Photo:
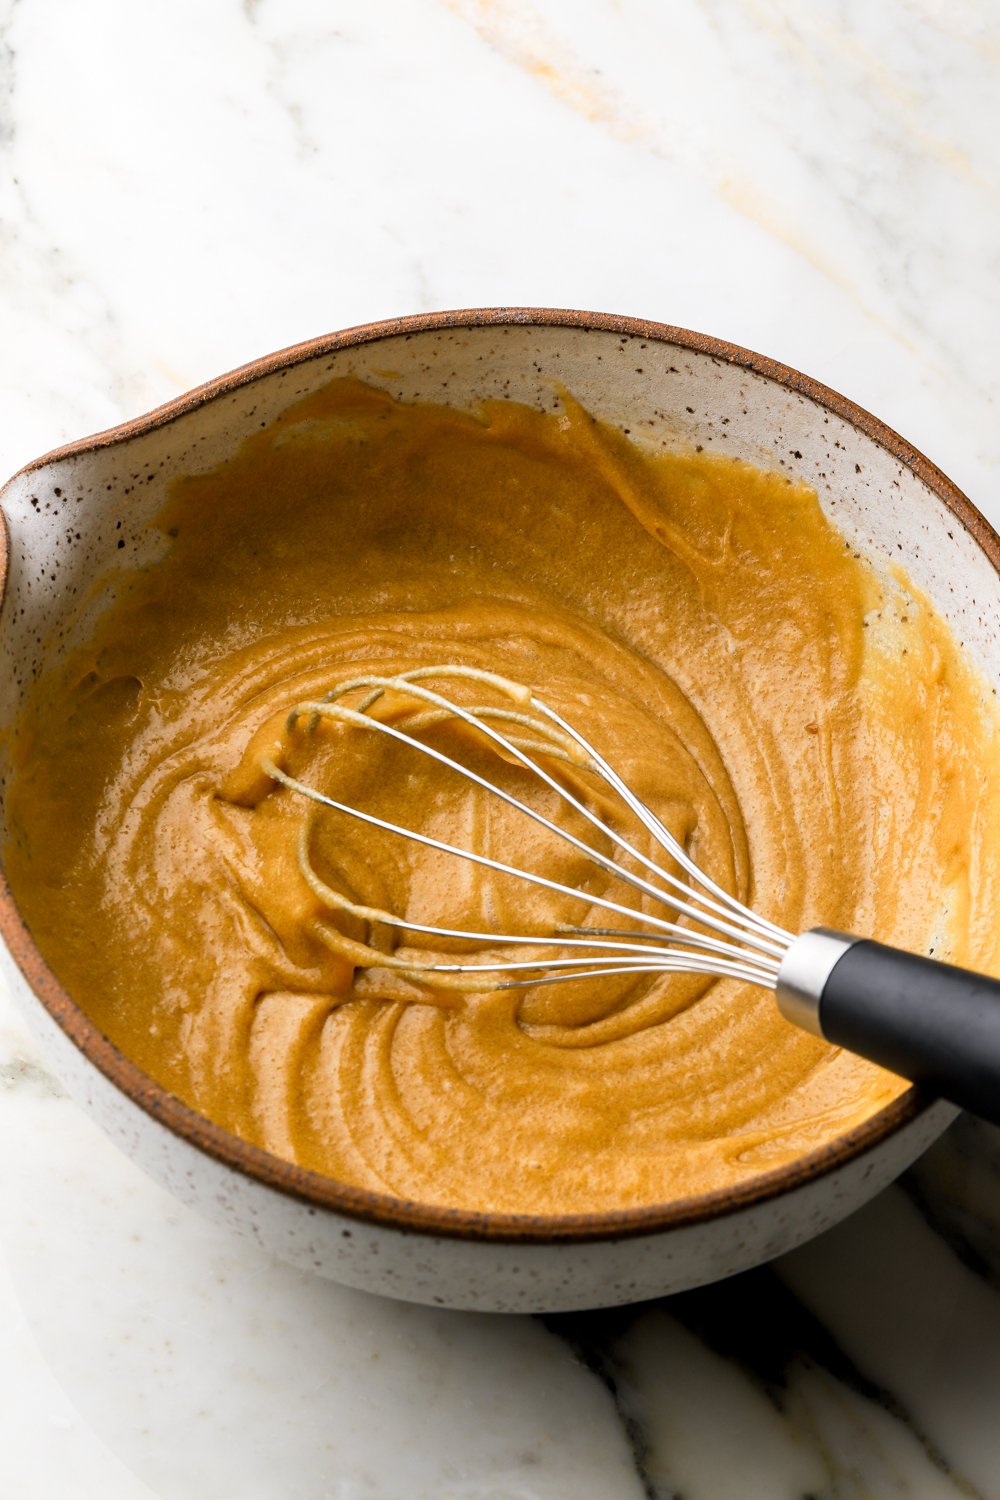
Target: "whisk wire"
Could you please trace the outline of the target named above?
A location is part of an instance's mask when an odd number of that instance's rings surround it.
[[[617,792],[655,839],[684,868],[718,895],[720,902],[684,884],[636,848],[523,752],[513,740],[497,732],[485,721],[483,709],[467,709],[418,684],[413,678],[432,674],[432,669],[424,668],[390,678],[362,677],[338,685],[318,701],[299,704],[288,717],[290,729],[307,712],[313,725],[324,716],[376,730],[412,746],[478,784],[570,844],[614,876],[708,927],[780,959],[791,936],[768,922],[765,933],[756,932],[760,920],[700,872],[679,843],[582,736],[532,693],[530,704],[545,714],[587,757],[586,769],[595,770]],[[463,764],[366,712],[386,691],[402,689],[467,723],[515,758],[596,828],[680,895],[680,899],[643,880]],[[484,679],[509,691],[526,692],[520,685],[473,668],[443,668],[432,675]],[[363,685],[372,688],[358,709],[350,709],[334,700]],[[517,721],[544,728],[521,714]],[[691,901],[698,901],[706,910],[693,907]],[[753,931],[745,930],[748,919]]]
[[[725,910],[736,913],[740,921],[774,937],[777,950],[783,954],[792,935],[736,900],[705,873],[687,854],[683,847],[646,804],[641,801],[601,755],[577,730],[541,700],[533,699],[533,705],[551,719],[585,751],[606,781],[615,789],[629,808],[653,836],[691,877],[715,896]],[[673,884],[689,890],[666,872],[660,872]],[[719,909],[714,901],[706,901],[715,910]],[[694,891],[694,899],[707,900]]]
[[[261,759],[261,769],[277,783],[317,804],[427,847],[655,928],[655,932],[563,926],[553,935],[483,932],[418,923],[381,909],[353,902],[321,879],[311,858],[311,821],[302,826],[298,865],[320,902],[368,921],[432,937],[557,949],[586,948],[587,957],[560,956],[476,963],[426,961],[388,954],[339,938],[352,952],[403,975],[465,989],[482,987],[478,976],[526,973],[534,977],[504,978],[499,987],[508,988],[633,973],[690,972],[745,980],[774,989],[780,962],[793,936],[752,912],[704,873],[659,819],[633,792],[583,735],[525,686],[479,669],[448,665],[422,668],[389,677],[367,675],[338,683],[320,699],[303,701],[290,711],[286,729],[293,734],[303,718],[312,733],[323,718],[377,732],[417,750],[492,794],[586,856],[608,874],[718,935],[705,933],[426,834],[342,802],[285,771],[271,756]],[[546,785],[605,837],[669,887],[664,891],[483,776],[414,734],[437,723],[459,718]],[[696,885],[694,889],[657,864],[584,803],[534,758],[537,754],[558,759],[595,774],[613,792]],[[461,678],[494,688],[520,707],[511,709],[489,704],[465,707],[422,685],[423,679]],[[370,710],[387,692],[400,692],[429,706],[407,717],[405,730],[372,715]],[[356,708],[340,702],[347,693],[363,692]],[[511,733],[501,733],[498,723],[511,726]]]
[[[285,772],[268,757],[260,762],[265,772],[281,784],[319,804],[348,815],[368,824],[442,852],[564,895],[581,899],[623,916],[641,919],[691,948],[720,954],[720,958],[734,953],[732,946],[650,914],[641,914],[626,905],[596,894],[584,892],[534,872],[522,869],[381,818],[330,797]],[[364,919],[428,935],[509,944],[553,945],[561,947],[579,945],[620,951],[619,946],[566,936],[547,938],[543,935],[477,932],[414,922],[387,911],[353,903],[322,881],[306,856],[300,858],[300,867],[314,892],[328,905],[334,905]],[[769,957],[745,954],[747,960],[753,958],[762,974],[777,975],[778,963]],[[447,972],[449,966],[427,965],[428,970]],[[636,952],[649,952],[645,944],[635,944]],[[671,950],[658,950],[664,958]]]

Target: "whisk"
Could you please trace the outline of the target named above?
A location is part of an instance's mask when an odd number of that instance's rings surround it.
[[[749,982],[772,991],[785,1019],[816,1036],[855,1052],[996,1123],[1000,1123],[1000,981],[866,939],[819,927],[795,935],[749,909],[709,876],[588,740],[529,687],[492,672],[458,664],[426,666],[392,676],[360,675],[337,683],[323,697],[296,704],[286,720],[289,742],[330,722],[389,737],[446,767],[525,815],[666,913],[657,915],[431,836],[339,801],[292,774],[271,755],[259,762],[265,776],[312,802],[455,858],[607,911],[609,926],[561,926],[549,933],[479,931],[426,924],[350,899],[323,879],[316,866],[307,819],[297,846],[301,873],[324,908],[381,928],[531,954],[481,962],[443,961],[439,953],[389,952],[337,932],[335,945],[358,965],[383,968],[435,989],[479,992],[614,976],[685,972]],[[463,724],[504,759],[536,777],[593,830],[603,847],[563,826],[427,739],[427,730],[447,723]],[[580,771],[591,778],[644,828],[662,857],[654,860],[572,789]],[[462,705],[428,684],[463,683],[500,701]]]

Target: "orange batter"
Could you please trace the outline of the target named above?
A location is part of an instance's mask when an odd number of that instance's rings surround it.
[[[811,489],[728,458],[644,451],[566,400],[549,415],[501,401],[470,412],[402,403],[354,381],[340,381],[289,410],[215,473],[178,481],[163,517],[164,559],[123,586],[86,646],[52,664],[19,724],[6,865],[19,903],[47,960],[113,1042],[167,1087],[226,1127],[276,1152],[348,1182],[422,1201],[482,1210],[577,1212],[644,1204],[732,1183],[831,1140],[899,1092],[899,1080],[791,1028],[767,993],[729,980],[632,976],[464,996],[439,994],[374,967],[355,971],[328,929],[387,947],[417,940],[334,921],[299,874],[295,847],[308,805],[258,772],[290,707],[348,676],[448,661],[489,668],[531,685],[587,735],[715,878],[793,933],[820,922],[998,972],[1000,968],[1000,786],[995,777],[999,717],[944,625],[903,576],[880,577],[827,522]],[[606,876],[446,770],[366,732],[323,732],[280,747],[290,769],[343,800],[599,893],[616,893]],[[311,831],[323,878],[356,901],[451,926],[541,931],[559,922],[608,924],[588,903],[531,891],[325,813]],[[509,787],[558,817],[553,797],[481,748],[469,747]]]

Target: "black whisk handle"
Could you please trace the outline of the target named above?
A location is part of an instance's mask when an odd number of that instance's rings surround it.
[[[1000,981],[878,943],[816,928],[795,941],[782,964],[777,987],[778,1003],[786,1017],[843,1047],[921,1085],[989,1121],[1000,1124]]]

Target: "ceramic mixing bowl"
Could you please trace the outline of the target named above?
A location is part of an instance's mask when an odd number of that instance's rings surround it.
[[[1000,542],[968,500],[911,446],[859,408],[804,376],[746,350],[683,330],[612,316],[540,310],[504,309],[430,315],[356,328],[266,357],[125,425],[60,449],[16,474],[1,495],[7,528],[0,621],[0,792],[9,773],[1,750],[23,694],[47,652],[78,639],[101,602],[101,586],[154,556],[159,538],[152,524],[174,477],[209,470],[295,401],[337,376],[356,375],[405,399],[424,398],[465,406],[495,396],[548,407],[564,385],[599,417],[652,444],[693,445],[787,472],[814,485],[827,512],[860,549],[878,560],[902,561],[989,681],[1000,685]],[[482,1215],[383,1197],[298,1168],[221,1130],[160,1087],[103,1037],[47,967],[5,881],[0,892],[0,921],[12,984],[51,1063],[78,1101],[140,1165],[182,1199],[245,1233],[280,1258],[356,1287],[432,1304],[492,1310],[554,1310],[614,1304],[668,1293],[732,1274],[789,1249],[849,1214],[899,1173],[946,1127],[955,1110],[910,1090],[828,1146],[727,1190],[621,1212],[565,1217]]]

